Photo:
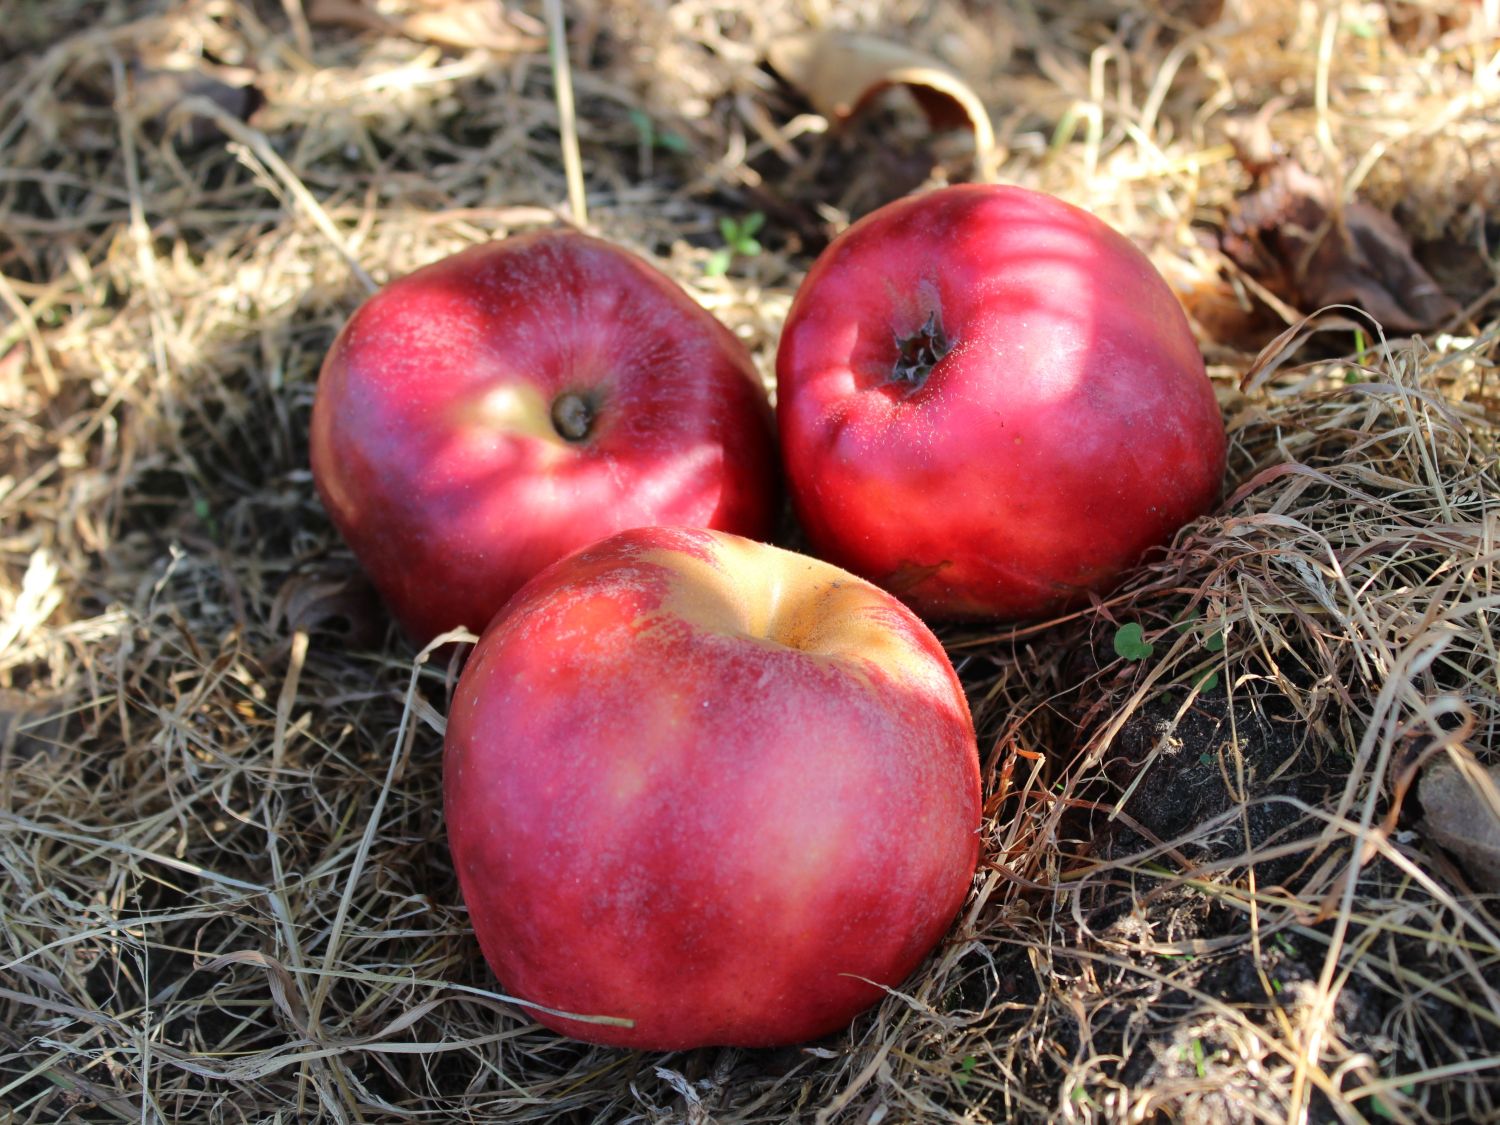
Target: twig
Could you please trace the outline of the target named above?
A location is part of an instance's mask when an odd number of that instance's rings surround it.
[[[571,67],[566,48],[565,24],[560,0],[546,0],[545,8],[548,28],[564,168],[568,189],[570,210],[574,223],[582,229],[588,222],[584,181],[577,132],[577,126],[571,75]]]

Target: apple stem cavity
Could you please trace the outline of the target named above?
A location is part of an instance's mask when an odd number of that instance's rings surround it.
[[[567,392],[555,398],[550,411],[552,424],[558,435],[570,442],[582,442],[590,436],[596,416],[595,405],[589,397],[577,392]]]
[[[933,370],[949,351],[951,346],[944,333],[935,309],[929,315],[922,328],[907,337],[896,336],[898,354],[890,379],[891,383],[901,387],[909,394],[921,388]]]

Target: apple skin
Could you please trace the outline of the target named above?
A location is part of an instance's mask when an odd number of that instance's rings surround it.
[[[1101,220],[1053,197],[1014,187],[966,184],[896,201],[863,218],[830,244],[807,275],[788,314],[777,357],[778,421],[787,482],[798,515],[817,553],[890,589],[928,619],[1035,618],[1083,603],[1217,501],[1225,467],[1226,433],[1201,356],[1179,302],[1143,253]],[[945,339],[934,342],[923,335],[930,323]]]
[[[884,995],[873,983],[897,986],[943,936],[964,899],[976,867],[981,809],[975,734],[965,698],[947,657],[927,627],[890,594],[816,559],[705,529],[655,528],[622,532],[546,569],[514,597],[481,638],[457,684],[447,723],[444,769],[446,827],[460,887],[483,952],[507,994],[566,1013],[629,1019],[628,1029],[528,1009],[542,1023],[577,1039],[660,1051],[706,1045],[757,1046],[801,1042],[837,1030]]]
[[[571,231],[545,231],[473,247],[395,280],[363,304],[340,332],[321,370],[311,419],[311,460],[316,486],[336,526],[409,636],[419,644],[459,624],[479,632],[509,596],[542,567],[606,534],[629,527],[664,523],[707,526],[762,538],[771,531],[778,491],[770,406],[744,345],[673,282],[638,258],[602,240]],[[553,409],[564,399],[586,410],[570,422],[588,426],[582,440],[568,440],[553,422]]]

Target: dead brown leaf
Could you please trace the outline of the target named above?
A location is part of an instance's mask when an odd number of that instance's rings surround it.
[[[1458,306],[1415,259],[1410,240],[1391,216],[1360,199],[1339,208],[1328,184],[1289,159],[1276,162],[1258,176],[1258,187],[1239,197],[1220,242],[1229,258],[1268,289],[1304,312],[1339,304],[1356,306],[1376,321],[1389,333],[1406,334],[1436,328],[1458,313]]]
[[[1446,234],[1442,237],[1418,241],[1414,246],[1414,254],[1423,267],[1432,275],[1442,289],[1479,320],[1487,317],[1487,303],[1500,296],[1500,263],[1493,263],[1478,240],[1463,241]]]
[[[1231,280],[1216,276],[1195,278],[1189,282],[1174,283],[1174,290],[1192,320],[1208,340],[1242,352],[1254,353],[1264,346],[1268,338],[1274,337],[1282,323],[1264,303],[1251,300],[1248,295],[1237,291]]]
[[[352,648],[365,648],[377,642],[384,631],[386,620],[373,589],[361,573],[347,573],[333,575],[312,573],[294,574],[283,583],[271,607],[272,626],[284,626],[287,633],[329,631],[343,633],[347,645]]]
[[[1423,827],[1430,838],[1455,856],[1476,884],[1490,891],[1500,891],[1500,765],[1484,768],[1469,760],[1462,768],[1446,755],[1425,768],[1419,787],[1419,796],[1424,810]]]
[[[318,25],[340,27],[357,31],[374,31],[389,34],[400,33],[399,21],[388,18],[361,0],[312,0],[306,9],[309,22]]]
[[[1198,28],[1206,28],[1216,23],[1222,18],[1225,5],[1223,0],[1165,0],[1161,8],[1171,23]]]
[[[1442,6],[1418,2],[1414,0],[1387,0],[1385,12],[1391,38],[1410,52],[1415,52],[1430,46],[1454,30],[1466,27],[1483,17],[1482,4],[1451,5],[1444,11]]]
[[[898,86],[907,89],[936,131],[968,127],[974,134],[976,160],[983,178],[990,178],[995,145],[992,121],[979,97],[963,79],[937,59],[897,43],[866,35],[832,31],[791,37],[777,42],[768,52],[768,61],[789,85],[801,92],[818,112],[837,124],[847,121],[885,90]]]
[[[192,148],[223,139],[224,133],[214,122],[201,115],[183,115],[176,112],[189,99],[203,97],[237,120],[247,120],[263,99],[255,83],[258,76],[253,68],[211,65],[200,62],[188,67],[139,65],[133,72],[132,91],[134,106],[140,118],[164,130],[185,147]]]
[[[8,688],[0,688],[0,760],[12,752],[22,756],[53,752],[62,733],[67,710],[66,701],[59,698],[38,697]]]
[[[404,15],[386,16],[364,0],[313,0],[308,9],[308,19],[314,23],[389,34],[462,50],[481,49],[501,53],[526,52],[540,49],[547,44],[542,29],[531,17],[511,12],[498,0],[417,0]]]

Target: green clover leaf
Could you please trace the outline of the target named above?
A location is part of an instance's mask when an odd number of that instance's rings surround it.
[[[1115,653],[1126,660],[1138,661],[1150,657],[1154,651],[1154,645],[1144,639],[1144,629],[1139,623],[1132,622],[1119,626],[1114,636],[1113,645]]]

